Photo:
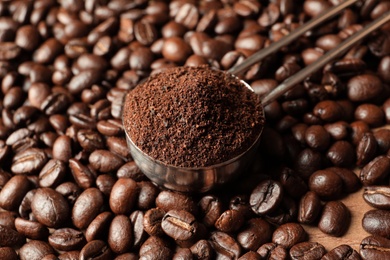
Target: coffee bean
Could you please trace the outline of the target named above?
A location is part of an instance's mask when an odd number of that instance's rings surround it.
[[[91,153],[89,157],[89,161],[91,165],[94,169],[99,171],[105,173],[117,170],[123,165],[123,161],[120,157],[115,154],[105,150],[95,150],[95,151]]]
[[[11,212],[7,211],[2,211],[4,212],[0,212],[0,225],[8,227],[12,229],[15,229],[15,224],[14,224],[16,215]]]
[[[341,141],[337,141],[331,145],[326,154],[327,157],[332,164],[336,166],[343,167],[348,167],[354,164],[355,160],[355,154],[354,147],[348,141],[340,140]]]
[[[390,209],[390,189],[386,186],[368,186],[364,188],[363,197],[363,199],[370,205],[375,208],[379,209],[383,209],[385,210]]]
[[[22,218],[16,218],[15,221],[15,227],[18,232],[24,236],[30,239],[37,240],[44,240],[48,237],[49,233],[49,230],[45,226],[38,222],[32,221],[27,220]]]
[[[252,209],[256,214],[263,215],[271,212],[276,209],[281,202],[283,195],[283,190],[280,183],[271,180],[267,180],[260,183],[252,192],[250,198],[250,204]]]
[[[359,142],[356,149],[357,162],[355,163],[359,166],[361,166],[365,165],[375,157],[377,150],[377,142],[373,134],[369,132],[368,133],[364,133],[362,138]]]
[[[19,233],[15,230],[10,227],[4,226],[0,224],[0,246],[3,247],[10,247],[19,246],[25,243],[25,239],[23,235]]]
[[[21,51],[21,48],[16,44],[12,42],[1,42],[0,45],[0,60],[11,60],[16,58],[20,55]]]
[[[248,221],[243,227],[237,236],[237,240],[240,245],[246,250],[250,250],[254,251],[258,249],[262,245],[270,241],[272,234],[271,226],[267,222],[260,218],[253,218]]]
[[[142,211],[138,210],[135,210],[130,216],[130,220],[132,225],[133,235],[133,245],[135,248],[139,248],[144,241],[146,240],[147,234],[143,226],[144,217],[144,213]]]
[[[54,249],[47,243],[42,241],[36,240],[31,240],[22,246],[19,251],[19,255],[20,259],[27,260],[34,260],[43,259],[46,255],[53,254],[54,254]]]
[[[176,240],[188,240],[194,238],[197,232],[197,223],[195,217],[190,213],[186,211],[182,210],[171,210],[166,213],[162,219],[161,223],[161,227],[164,232],[169,236]]]
[[[12,162],[11,171],[16,174],[23,174],[30,173],[39,172],[45,164],[47,160],[47,156],[45,152],[43,150],[36,148],[28,148],[27,150],[21,151],[14,156]]]
[[[289,168],[285,167],[286,168],[283,168],[282,172],[279,177],[279,180],[283,187],[283,188],[291,197],[298,198],[302,197],[308,189],[307,185],[301,177],[297,175],[297,173],[293,170]]]
[[[351,215],[350,217],[350,212],[346,206],[342,202],[338,201],[330,201],[325,204],[318,224],[318,228],[323,232],[332,236],[338,237],[343,235],[349,227],[350,221]]]
[[[188,260],[186,259],[190,260],[193,259],[193,256],[190,249],[186,248],[180,248],[182,249],[178,249],[175,254],[174,254],[172,259],[175,260],[181,259],[184,260]]]
[[[343,181],[339,175],[330,170],[320,170],[315,172],[311,175],[308,183],[310,190],[314,192],[324,199],[332,199],[340,197],[343,190]]]
[[[192,214],[196,215],[197,210],[197,206],[192,198],[187,195],[181,193],[170,191],[161,191],[157,197],[156,200],[156,206],[162,209],[166,212],[173,209],[178,210],[184,210],[189,212]]]
[[[374,236],[368,236],[361,241],[360,248],[360,256],[364,259],[386,258],[390,256],[389,250],[390,246],[390,240],[387,239],[382,237]]]
[[[56,228],[64,225],[69,216],[70,211],[68,204],[65,199],[61,194],[50,188],[39,188],[36,192],[32,199],[31,204],[31,208],[34,215],[39,222],[44,225],[48,227],[52,227]]]
[[[110,249],[104,241],[100,240],[94,240],[89,242],[84,246],[80,252],[79,257],[80,260],[94,259],[99,260],[108,260],[112,258],[112,253]]]
[[[313,223],[317,220],[322,209],[322,205],[319,197],[315,192],[311,191],[309,191],[302,197],[299,204],[298,215],[298,220],[300,223],[307,224]]]
[[[103,194],[96,188],[88,188],[80,194],[76,200],[73,207],[72,212],[72,219],[73,223],[77,228],[82,229],[87,227],[92,221],[100,212],[103,205]]]
[[[318,243],[314,242],[302,242],[295,245],[291,248],[289,253],[292,260],[293,259],[321,259],[322,257],[326,252],[325,247],[322,245]]]
[[[96,178],[96,174],[93,169],[91,169],[87,166],[83,165],[79,160],[72,158],[73,159],[69,159],[69,166],[73,176],[77,184],[82,188],[86,189],[91,187],[94,185]]]
[[[62,161],[54,159],[50,159],[44,166],[39,174],[39,183],[41,187],[54,187],[58,185],[62,180],[65,176],[67,169],[66,164]]]
[[[351,135],[352,143],[356,145],[359,143],[362,138],[364,133],[369,132],[370,132],[370,128],[366,122],[362,121],[355,121],[356,122],[352,122],[350,125],[352,131]]]
[[[142,181],[137,183],[137,185],[139,190],[137,202],[137,207],[140,209],[146,210],[155,206],[155,200],[158,195],[159,191],[157,187],[152,183],[148,181]]]
[[[109,204],[112,211],[116,214],[129,214],[135,205],[138,194],[138,188],[136,182],[129,178],[119,178],[116,182],[112,188],[111,193],[109,199]]]
[[[330,143],[330,136],[328,132],[320,125],[312,125],[307,128],[305,134],[305,138],[307,145],[313,149],[321,151],[327,149]]]
[[[390,130],[386,129],[379,129],[379,130],[374,132],[373,134],[377,143],[378,152],[381,153],[387,153],[390,148]]]
[[[278,227],[274,232],[272,236],[272,242],[282,246],[289,249],[290,248],[294,245],[298,243],[303,242],[307,239],[307,235],[305,231],[301,225],[294,223],[287,223]]]
[[[82,232],[71,228],[63,228],[55,230],[48,238],[49,243],[54,249],[62,251],[70,251],[74,250],[79,249],[82,247],[85,242],[85,238]]]
[[[15,260],[19,259],[17,254],[14,249],[13,249],[10,247],[1,247],[0,250],[0,258],[2,259]]]
[[[34,61],[38,62],[39,63],[47,63],[53,61],[56,56],[62,52],[63,47],[61,43],[57,40],[54,38],[50,38],[41,44],[34,52],[33,57]]]
[[[335,173],[342,179],[344,188],[347,193],[352,193],[358,190],[361,186],[360,180],[359,179],[357,175],[351,170],[347,168],[334,167],[331,167],[326,169],[332,171]]]
[[[381,94],[383,90],[383,85],[381,81],[377,76],[370,74],[359,75],[354,77],[350,79],[347,85],[348,91],[348,95],[349,99],[353,101],[360,102],[371,100]]]
[[[363,121],[369,125],[373,127],[378,127],[382,125],[383,125],[385,117],[383,110],[379,107],[373,104],[363,104],[359,106],[358,106],[355,111],[355,119]]]
[[[258,248],[257,252],[263,260],[264,259],[285,259],[288,257],[288,253],[286,249],[282,246],[275,243],[268,243],[264,244]]]
[[[357,260],[361,259],[359,253],[348,245],[341,245],[331,250],[322,257],[322,259],[327,260],[340,259],[344,259]]]
[[[108,137],[106,141],[107,149],[108,147],[109,151],[120,156],[124,158],[129,158],[131,157],[129,151],[125,138],[113,137]]]
[[[215,223],[215,227],[220,231],[228,233],[234,232],[241,228],[243,224],[245,219],[244,218],[243,212],[236,210],[231,210],[231,209],[222,213],[216,221]]]
[[[204,224],[208,227],[213,227],[216,221],[222,213],[222,203],[217,197],[210,195],[206,195],[200,199],[199,204],[200,212],[203,225]]]
[[[92,242],[91,241],[104,238],[107,233],[113,215],[111,212],[105,211],[96,216],[88,226],[85,232],[85,237],[87,241],[88,242]]]
[[[115,216],[110,225],[108,233],[108,243],[111,249],[114,253],[119,254],[129,251],[133,243],[133,232],[131,223],[129,217],[122,215]]]
[[[156,255],[157,256],[162,259],[170,259],[173,255],[173,253],[168,244],[167,241],[165,241],[161,238],[155,236],[151,236],[144,242],[140,249],[139,254],[140,258],[151,259],[156,259]]]
[[[137,40],[144,45],[149,45],[154,42],[157,38],[157,32],[153,24],[150,23],[145,21],[140,21],[135,23],[134,28],[134,35]]]
[[[101,77],[101,72],[97,70],[91,69],[87,70],[83,70],[78,74],[73,77],[72,78],[69,83],[68,86],[69,91],[73,94],[77,94],[82,92],[82,90],[89,88],[94,84],[98,83]]]
[[[0,192],[0,207],[6,210],[15,210],[20,204],[22,200],[25,195],[29,190],[31,185],[26,176],[22,175],[15,175],[7,181],[5,185],[3,187]]]
[[[211,233],[209,240],[211,245],[214,249],[215,250],[216,258],[237,258],[239,257],[241,253],[241,249],[239,245],[234,239],[234,238],[227,234],[223,232],[217,231],[215,231]]]
[[[382,155],[375,158],[371,161],[364,167],[363,168],[360,173],[360,179],[363,185],[367,186],[370,185],[374,185],[382,183],[387,176],[388,176],[390,169],[390,158]]]
[[[390,232],[388,228],[387,227],[390,220],[390,215],[388,211],[384,210],[370,210],[364,214],[362,221],[362,227],[368,232],[374,235],[389,238],[390,236]]]
[[[153,208],[146,211],[143,220],[143,227],[144,229],[149,235],[154,236],[161,236],[164,234],[164,230],[162,228],[162,221],[166,213],[163,209],[159,208]]]
[[[279,18],[280,14],[280,12],[279,8],[276,4],[272,3],[270,3],[259,18],[258,21],[261,26],[265,27],[273,25]]]
[[[379,65],[378,66],[378,73],[382,80],[383,80],[388,83],[390,82],[390,78],[388,74],[384,72],[388,71],[388,69],[390,65],[390,56],[386,56],[382,58]]]
[[[306,148],[299,153],[294,163],[294,169],[297,173],[301,177],[306,180],[310,177],[312,173],[322,168],[324,159],[322,154],[309,148]]]

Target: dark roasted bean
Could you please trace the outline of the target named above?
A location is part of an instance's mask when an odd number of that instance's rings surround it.
[[[338,237],[343,235],[349,227],[350,221],[351,215],[350,217],[350,212],[346,206],[342,202],[338,201],[330,201],[325,204],[318,224],[318,228],[323,232],[332,236]]]
[[[322,257],[321,259],[325,260],[344,259],[353,260],[357,260],[361,259],[359,253],[348,245],[341,245],[331,250]]]
[[[380,184],[388,175],[390,171],[390,158],[386,156],[378,156],[371,161],[361,170],[360,175],[360,179],[363,185],[367,186],[369,185],[373,185]]]
[[[290,248],[294,245],[300,242],[304,242],[307,238],[307,235],[305,231],[301,225],[294,223],[287,223],[278,227],[274,232],[272,236],[272,242],[273,242],[284,247],[289,249]]]
[[[291,248],[289,253],[292,260],[293,259],[321,259],[322,257],[326,252],[325,247],[322,245],[318,243],[314,242],[303,242],[295,245]]]

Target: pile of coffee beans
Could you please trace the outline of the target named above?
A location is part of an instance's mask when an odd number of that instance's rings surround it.
[[[277,40],[341,0],[199,0],[148,1],[102,0],[37,0],[33,1],[0,1],[0,77],[1,81],[0,160],[0,259],[265,259],[390,259],[390,198],[389,194],[390,152],[390,130],[381,127],[390,122],[390,24],[386,25],[358,44],[342,57],[326,66],[264,109],[266,121],[256,161],[240,178],[218,190],[204,194],[184,194],[160,189],[147,180],[132,160],[127,148],[121,120],[123,96],[148,76],[172,67],[208,65],[226,71],[258,50]],[[343,11],[340,15],[315,29],[240,75],[261,97],[279,83],[322,55],[390,9],[389,1],[365,0]],[[361,240],[358,252],[347,245],[340,245],[327,253],[323,245],[309,239],[302,223],[316,226],[328,236],[343,236],[350,223],[349,209],[339,200],[358,189],[364,186],[363,199],[374,208],[365,214],[361,225],[372,235]]]
[[[242,83],[238,78],[230,74],[203,66],[198,67],[181,67],[170,69],[152,76],[144,83],[140,84],[126,95],[123,110],[123,121],[124,127],[132,141],[145,153],[155,159],[171,165],[183,167],[203,167],[225,162],[247,151],[258,138],[264,125],[263,109],[259,97]]]

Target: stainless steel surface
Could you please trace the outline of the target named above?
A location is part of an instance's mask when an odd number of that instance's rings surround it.
[[[244,71],[254,64],[260,61],[269,55],[277,51],[281,48],[287,45],[300,36],[327,20],[333,17],[338,14],[346,8],[350,6],[359,1],[360,0],[348,0],[341,3],[326,10],[316,17],[305,23],[289,34],[284,37],[279,41],[273,43],[269,46],[257,52],[249,57],[243,62],[235,66],[227,71],[232,74],[237,75]]]
[[[207,167],[192,168],[180,167],[169,165],[150,157],[139,149],[132,141],[125,129],[127,143],[131,154],[134,160],[142,172],[157,185],[173,190],[184,192],[205,192],[225,183],[245,172],[245,168],[250,165],[260,141],[261,132],[256,140],[249,149],[236,157],[225,162]],[[264,97],[262,101],[264,107],[300,82],[309,75],[322,67],[327,63],[340,55],[359,41],[388,21],[390,21],[390,12],[387,12],[360,31],[346,40],[335,49],[330,51],[314,63],[308,66],[293,76],[287,79],[280,85]],[[328,12],[325,12],[321,17],[309,22],[309,26],[298,27],[299,33],[294,32],[287,36],[287,40],[282,40],[270,46],[270,50],[265,49],[255,54],[243,63],[228,71],[237,73],[247,68],[267,55],[287,44],[310,28],[315,26],[338,13],[346,7],[358,1],[355,0],[349,0],[342,3]],[[244,85],[253,91],[248,84],[243,81]]]

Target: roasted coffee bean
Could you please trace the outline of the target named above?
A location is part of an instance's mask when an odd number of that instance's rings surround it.
[[[19,259],[17,253],[16,254],[15,250],[10,247],[1,247],[0,250],[0,259],[15,260]]]
[[[373,133],[374,136],[378,146],[378,152],[381,153],[387,153],[390,148],[390,130],[388,129],[379,129]]]
[[[383,258],[385,259],[390,256],[389,250],[390,248],[390,240],[387,239],[382,237],[374,236],[368,236],[362,240],[360,246],[360,250],[359,252],[361,257],[365,260],[379,258]]]
[[[112,253],[110,249],[106,243],[104,241],[100,240],[93,240],[88,243],[84,246],[80,252],[79,257],[80,260],[94,259],[99,260],[107,260],[112,259]]]
[[[361,259],[359,253],[348,245],[341,245],[333,249],[324,255],[321,259],[326,260],[340,259],[357,260]]]
[[[299,204],[298,213],[298,221],[301,223],[305,224],[309,224],[313,223],[317,220],[322,209],[322,206],[321,201],[319,197],[315,192],[311,191],[309,191],[302,197]]]
[[[364,167],[363,168],[360,173],[360,179],[363,185],[367,186],[370,185],[376,185],[382,183],[388,175],[390,171],[390,158],[382,155],[375,158],[371,161]]]
[[[63,179],[64,178],[67,171],[67,167],[65,163],[62,161],[56,159],[52,159],[48,161],[39,174],[39,185],[42,187],[54,187],[58,185]]]
[[[330,199],[334,199],[340,197],[343,190],[343,181],[341,177],[337,174],[330,170],[320,170],[313,173],[310,177],[308,185],[309,185],[309,189],[319,195],[321,198],[329,200]]]
[[[282,246],[275,243],[268,243],[264,244],[258,248],[257,253],[260,255],[261,259],[285,259],[288,257],[288,253],[286,249]]]
[[[132,225],[133,235],[133,247],[138,248],[140,247],[142,243],[146,240],[147,236],[147,234],[143,226],[144,217],[144,213],[139,210],[135,210],[130,216],[130,220]]]
[[[162,209],[167,212],[174,209],[177,210],[184,210],[189,212],[192,214],[196,215],[197,211],[197,206],[195,202],[192,198],[185,194],[180,193],[171,191],[161,191],[157,197],[156,200],[156,206]]]
[[[49,243],[54,249],[62,251],[70,251],[78,249],[82,249],[81,248],[85,242],[85,238],[82,232],[71,228],[63,228],[55,230],[48,238]]]
[[[370,74],[359,75],[354,77],[350,79],[347,85],[348,89],[348,96],[350,100],[359,102],[371,100],[381,94],[383,90],[383,85],[381,81],[377,76]]]
[[[348,137],[349,133],[349,124],[344,121],[337,121],[337,122],[324,125],[324,127],[329,134],[330,134],[333,139],[338,140],[346,139]]]
[[[193,255],[196,259],[212,259],[213,253],[213,249],[209,242],[206,240],[200,240],[190,247],[190,249]]]
[[[116,215],[113,219],[110,225],[108,233],[108,243],[111,249],[114,253],[119,254],[129,251],[133,243],[133,232],[131,223],[129,217],[122,215]]]
[[[390,209],[390,188],[387,186],[366,186],[368,187],[364,187],[363,198],[367,203],[373,207],[378,209],[382,209],[386,210]]]
[[[140,181],[145,180],[146,176],[143,174],[133,160],[124,164],[118,169],[117,174],[116,174],[118,178],[130,178],[136,181]]]
[[[243,212],[237,210],[233,210],[229,209],[221,214],[215,223],[215,227],[220,231],[228,233],[231,233],[236,231],[241,228],[243,224],[245,219],[244,218]]]
[[[307,235],[305,231],[301,225],[296,223],[287,223],[278,227],[274,232],[272,236],[272,242],[282,246],[285,248],[289,249],[290,248],[294,245],[298,243],[306,241],[307,237]]]
[[[368,232],[374,235],[389,238],[390,236],[390,232],[389,228],[387,228],[389,225],[390,217],[390,213],[386,210],[382,210],[374,209],[376,210],[371,210],[365,213],[362,220],[362,227]]]
[[[96,187],[105,195],[109,197],[112,189],[117,179],[113,176],[109,174],[100,174],[96,179]]]
[[[18,232],[26,237],[30,239],[39,240],[44,240],[48,237],[49,233],[49,230],[43,225],[41,223],[32,221],[26,220],[22,218],[16,218],[15,221],[15,227]]]
[[[271,227],[269,223],[260,218],[253,218],[248,221],[243,227],[237,236],[237,242],[246,250],[250,250],[254,251],[258,249],[262,245],[270,241],[272,235],[272,231]]]
[[[171,259],[173,255],[173,253],[167,242],[161,238],[155,236],[151,236],[144,242],[140,249],[139,253],[140,259],[157,259],[157,255],[159,259]]]
[[[21,151],[14,156],[12,162],[11,171],[16,174],[25,174],[30,173],[30,174],[35,172],[40,171],[47,161],[47,157],[46,153],[42,150],[37,148],[28,148],[28,149]]]
[[[241,253],[241,249],[239,245],[234,239],[234,238],[227,234],[223,232],[217,231],[215,231],[211,233],[209,240],[211,245],[214,249],[215,250],[216,258],[237,258],[239,257]]]
[[[327,149],[330,143],[330,136],[328,132],[320,125],[312,125],[307,128],[305,134],[305,138],[307,145],[313,149],[321,151]]]
[[[34,260],[43,259],[46,255],[53,254],[54,254],[54,249],[47,243],[42,241],[36,240],[31,240],[22,246],[19,251],[19,255],[20,259],[25,260]]]
[[[53,61],[55,57],[59,55],[62,51],[63,47],[61,43],[57,40],[54,38],[50,38],[44,42],[34,51],[33,56],[34,61],[35,61],[39,63],[47,63]]]
[[[114,171],[119,169],[123,164],[124,163],[122,159],[117,155],[108,151],[104,150],[96,150],[90,154],[89,158],[89,162],[94,169],[100,172],[106,173]]]
[[[348,141],[340,140],[341,141],[337,141],[330,146],[326,154],[327,157],[332,164],[339,167],[349,167],[353,165],[356,159],[355,158],[355,154],[354,147]]]
[[[207,195],[203,197],[202,197],[199,202],[199,210],[201,215],[202,223],[208,227],[213,227],[216,221],[222,213],[222,203],[217,196]]]
[[[96,177],[96,173],[88,166],[83,165],[79,160],[72,158],[73,159],[69,159],[69,166],[73,176],[76,182],[81,188],[86,189],[91,187],[94,185]]]
[[[159,208],[153,208],[146,211],[143,220],[143,225],[144,229],[149,235],[154,236],[161,236],[164,234],[164,230],[162,228],[161,224],[164,217],[166,213],[163,209]]]
[[[338,237],[343,235],[349,227],[350,221],[351,215],[350,217],[350,212],[346,206],[342,202],[338,201],[330,201],[325,204],[318,224],[318,228],[323,232],[332,236]]]
[[[105,211],[96,216],[93,221],[89,224],[85,232],[85,237],[88,243],[92,241],[104,238],[107,233],[112,217],[113,219],[113,215],[111,212]]]
[[[138,189],[139,190],[137,202],[137,207],[140,209],[146,210],[155,206],[155,200],[158,195],[159,191],[157,187],[151,182],[147,181],[142,181],[137,183]]]
[[[282,200],[283,196],[283,189],[280,183],[270,180],[263,181],[252,191],[249,202],[252,209],[256,214],[263,215],[269,213],[273,211],[278,207]]]
[[[373,134],[369,132],[368,133],[364,133],[356,148],[356,152],[357,162],[356,161],[357,166],[363,166],[365,165],[375,157],[377,150],[377,142]]]
[[[358,106],[355,111],[355,118],[356,120],[360,120],[366,123],[370,126],[374,127],[378,127],[384,124],[385,119],[385,115],[383,111],[379,106],[372,104],[363,104],[359,106]]]
[[[10,227],[4,226],[0,224],[0,246],[3,247],[10,247],[19,246],[25,243],[25,237],[21,234],[17,232],[17,231]]]
[[[0,212],[0,225],[12,228],[13,229],[15,229],[15,219],[16,217],[14,213],[7,211],[2,211],[4,212]]]
[[[370,128],[367,123],[366,123],[362,121],[354,121],[356,122],[352,122],[350,125],[352,131],[351,135],[352,143],[356,145],[358,144],[358,143],[362,138],[364,133],[369,132],[370,132]]]
[[[176,240],[188,240],[194,238],[197,232],[197,227],[198,225],[194,216],[190,213],[186,211],[182,210],[171,210],[166,213],[162,219],[161,223],[161,227],[164,232],[169,236]]]
[[[62,195],[56,191],[50,188],[39,188],[35,193],[32,199],[31,204],[31,208],[34,215],[39,222],[44,225],[48,227],[58,227],[63,226],[68,219],[70,211],[68,203]]]
[[[73,223],[77,228],[82,229],[87,227],[98,214],[99,214],[104,203],[103,198],[103,194],[96,188],[89,188],[82,192],[78,197],[75,202],[72,211],[72,219]]]
[[[306,180],[310,177],[312,173],[322,168],[324,159],[322,154],[312,149],[308,148],[306,148],[300,152],[295,160],[294,165],[294,169],[297,173],[301,177]]]
[[[119,178],[116,182],[112,188],[109,199],[109,204],[112,211],[116,214],[129,214],[134,207],[137,199],[138,194],[138,190],[137,183],[133,180],[129,178]]]
[[[260,255],[257,252],[251,251],[248,252],[242,255],[239,259],[240,260],[256,260],[261,259]]]
[[[181,259],[182,260],[192,260],[193,258],[193,256],[191,250],[187,248],[181,248],[177,250],[175,254],[174,254],[172,259],[175,260]]]
[[[326,252],[325,247],[322,245],[316,242],[303,242],[295,245],[291,248],[289,253],[292,260],[293,259],[322,259],[322,257]]]
[[[125,138],[115,137],[108,137],[106,141],[106,145],[110,152],[111,152],[120,156],[124,158],[129,158],[131,157],[129,151]]]
[[[20,204],[22,200],[25,195],[29,190],[31,186],[30,182],[29,181],[26,176],[22,175],[15,175],[7,181],[5,185],[3,187],[0,192],[0,207],[6,210],[10,210],[11,211],[16,209]]]
[[[361,184],[359,178],[356,173],[351,170],[347,168],[333,167],[331,167],[326,169],[332,171],[335,173],[342,179],[343,183],[343,187],[347,193],[352,193],[358,190],[361,186]]]
[[[298,198],[302,197],[305,194],[308,189],[307,185],[301,177],[297,175],[297,173],[293,170],[289,168],[285,167],[286,168],[283,168],[282,172],[279,177],[279,180],[283,187],[283,188],[291,197]]]

